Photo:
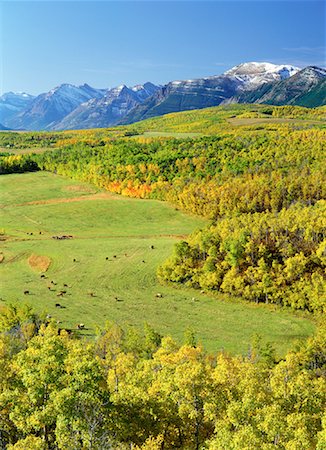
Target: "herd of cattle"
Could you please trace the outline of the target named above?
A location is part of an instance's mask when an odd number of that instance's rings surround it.
[[[57,297],[64,297],[67,293],[67,288],[69,288],[68,284],[64,283],[62,287],[66,289],[60,289],[56,294]],[[49,291],[57,292],[55,286],[58,284],[54,280],[50,280],[47,287]],[[54,239],[62,240],[65,239],[70,239],[74,237],[71,235],[57,235],[51,237]],[[82,330],[86,329],[84,323],[78,323],[75,328],[78,330]],[[40,276],[40,278],[45,280],[49,278],[44,273],[43,272]],[[163,294],[157,292],[155,295],[156,298],[163,298]],[[55,308],[66,308],[59,303],[55,303]],[[30,290],[25,289],[23,293],[27,295],[31,294]],[[92,297],[96,296],[94,292],[90,291],[87,293]],[[117,302],[122,300],[118,297],[113,297]],[[70,329],[66,329],[64,330],[70,333],[73,331]],[[73,258],[72,261],[77,262],[77,258]],[[152,244],[149,249],[153,249],[155,248]],[[117,255],[113,255],[113,258],[117,258]],[[109,256],[104,259],[109,260]],[[49,315],[46,317],[51,318],[51,316]],[[145,263],[144,259],[142,262]],[[57,322],[60,323],[60,321]]]

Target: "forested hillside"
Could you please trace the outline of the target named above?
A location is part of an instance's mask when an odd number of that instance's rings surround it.
[[[106,137],[103,132],[44,135],[3,134],[2,139],[11,139],[14,146],[21,147],[22,142],[48,141],[55,149],[35,155],[3,156],[2,172],[7,173],[13,171],[41,169],[89,182],[117,193],[134,197],[153,198],[168,201],[189,212],[204,216],[218,222],[197,233],[186,242],[177,245],[175,254],[158,272],[160,279],[235,294],[249,301],[277,303],[311,311],[322,311],[325,307],[324,294],[325,246],[325,209],[322,200],[326,198],[325,177],[325,152],[326,130],[324,123],[324,108],[308,110],[298,107],[238,107],[177,114],[142,122],[135,128],[124,128],[118,131],[108,130]],[[158,129],[158,123],[166,130],[212,132],[211,126],[217,130],[214,135],[185,139],[146,137],[138,135],[146,129]],[[230,120],[251,119],[251,125],[231,125]],[[261,115],[286,121],[259,123]]]
[[[318,333],[306,343],[301,343],[279,361],[271,345],[262,344],[257,336],[248,346],[248,353],[233,357],[224,352],[208,355],[190,330],[186,333],[184,344],[180,346],[169,337],[163,337],[150,327],[146,327],[144,333],[110,324],[98,332],[96,341],[87,345],[59,330],[53,322],[37,316],[31,311],[9,306],[2,311],[0,319],[0,359],[1,369],[0,423],[3,430],[0,439],[10,449],[73,449],[96,448],[247,450],[276,449],[288,450],[311,449],[323,450],[326,446],[325,423],[322,419],[326,404],[325,363],[326,247],[325,178],[326,134],[325,107],[309,109],[299,107],[245,106],[238,105],[170,115],[115,129],[52,133],[0,133],[1,174],[31,170],[44,170],[87,182],[116,193],[132,197],[157,199],[170,202],[177,208],[209,219],[211,223],[176,244],[173,255],[156,270],[160,283],[194,288],[204,293],[220,292],[244,302],[271,304],[276,308],[300,310],[318,324]]]
[[[295,449],[324,449],[326,442],[321,420],[325,405],[325,337],[321,331],[315,337],[288,354],[283,360],[276,363],[272,346],[263,346],[258,337],[253,340],[246,356],[232,357],[224,352],[214,355],[207,354],[190,332],[185,334],[184,345],[180,346],[169,337],[162,337],[147,325],[142,333],[110,324],[100,330],[94,343],[73,339],[64,331],[59,331],[53,322],[39,317],[30,309],[10,306],[0,312],[0,412],[1,446],[9,450],[84,449],[140,449],[145,450],[176,449],[242,450]]]

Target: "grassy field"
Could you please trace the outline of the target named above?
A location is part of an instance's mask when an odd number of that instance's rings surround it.
[[[180,132],[176,132],[152,131],[145,131],[141,136],[148,137],[163,137],[184,138],[190,138],[199,137],[203,135],[203,133]],[[140,136],[138,136],[135,136],[136,138]]]
[[[31,148],[31,147],[15,149],[16,148],[8,148],[0,147],[0,152],[3,152],[15,155],[16,154],[27,154],[34,153],[39,154],[37,153],[42,153],[51,149],[51,147],[39,147]]]
[[[233,353],[245,352],[252,335],[257,332],[267,341],[273,341],[280,355],[284,353],[296,339],[305,338],[314,331],[314,324],[306,319],[276,308],[246,304],[220,296],[212,297],[190,289],[177,289],[173,287],[159,285],[156,279],[156,267],[170,255],[175,242],[205,223],[202,219],[181,213],[168,204],[151,200],[140,200],[117,196],[101,191],[89,185],[44,172],[28,174],[6,175],[0,178],[2,206],[1,223],[3,241],[1,260],[1,303],[28,302],[38,311],[45,311],[62,322],[63,327],[75,328],[78,323],[84,323],[86,327],[84,334],[93,336],[97,325],[104,325],[106,320],[141,327],[146,321],[162,333],[171,335],[181,341],[185,329],[189,327],[195,331],[200,341],[210,350],[225,349]],[[55,239],[51,236],[72,235],[70,239]],[[156,298],[157,293],[162,294],[163,298]],[[67,292],[60,296],[60,291]],[[60,302],[61,308],[55,307]]]

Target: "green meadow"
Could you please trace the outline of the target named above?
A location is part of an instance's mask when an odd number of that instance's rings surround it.
[[[141,327],[147,322],[163,334],[169,334],[181,342],[185,330],[190,328],[209,351],[224,349],[233,353],[245,353],[252,337],[256,332],[266,341],[273,342],[280,356],[293,345],[293,340],[304,339],[314,332],[314,324],[309,319],[286,310],[260,305],[247,304],[221,295],[207,295],[195,290],[159,284],[156,278],[156,269],[171,253],[174,244],[197,228],[207,224],[203,219],[180,212],[169,204],[153,200],[130,199],[99,190],[90,185],[45,172],[5,175],[0,177],[2,250],[1,259],[1,304],[29,302],[38,312],[46,312],[61,323],[62,327],[75,329],[78,323],[85,323],[83,334],[93,338],[97,326],[103,326],[106,321],[117,322],[123,325]],[[66,239],[56,239],[52,236],[73,236]]]

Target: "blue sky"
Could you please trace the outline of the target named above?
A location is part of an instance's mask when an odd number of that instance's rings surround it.
[[[64,82],[79,84],[86,82],[95,87],[112,87],[123,83],[129,85],[150,81],[162,84],[175,79],[187,79],[218,74],[237,64],[247,61],[267,61],[275,63],[289,63],[303,67],[310,64],[325,65],[325,2],[288,0],[280,1],[199,1],[103,1],[8,1],[0,0],[1,6],[0,46],[1,58],[0,88],[2,93],[10,90],[28,92],[35,94],[46,91]]]

